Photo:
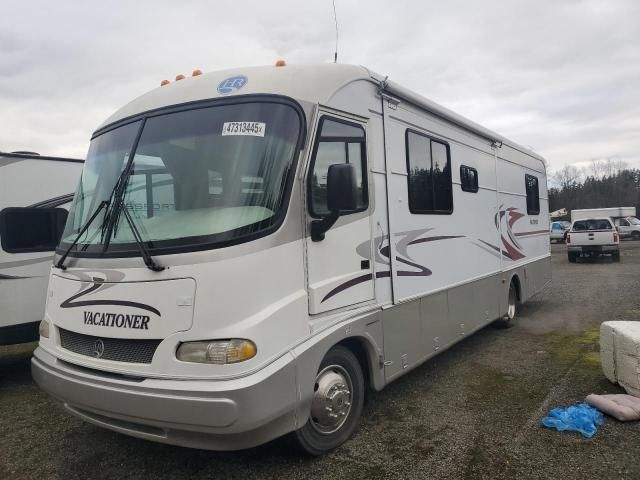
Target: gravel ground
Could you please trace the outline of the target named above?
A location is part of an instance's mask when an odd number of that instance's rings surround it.
[[[568,264],[564,245],[552,245],[553,283],[521,309],[519,322],[509,330],[486,328],[368,398],[359,431],[345,446],[319,459],[296,456],[282,439],[244,452],[221,453],[184,449],[131,438],[89,425],[69,416],[35,386],[30,377],[29,357],[34,346],[0,347],[0,478],[25,479],[54,479],[245,478],[330,479],[401,478],[538,479],[640,478],[640,423],[621,423],[609,418],[593,439],[587,440],[575,433],[561,433],[540,427],[540,420],[550,408],[579,402],[589,393],[621,393],[601,374],[598,350],[598,329],[601,322],[614,319],[640,320],[640,242],[623,242],[621,263],[615,264],[608,259]]]

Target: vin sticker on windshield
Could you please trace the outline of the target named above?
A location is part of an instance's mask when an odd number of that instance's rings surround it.
[[[264,137],[265,134],[266,124],[259,122],[224,122],[222,130],[222,136],[232,136],[236,135]]]

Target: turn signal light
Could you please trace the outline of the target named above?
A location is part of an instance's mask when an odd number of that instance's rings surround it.
[[[220,340],[181,343],[176,353],[177,360],[188,362],[214,364],[221,365],[237,363],[251,359],[257,354],[257,347],[252,341],[243,339],[230,339],[228,340]]]
[[[162,80],[160,84],[162,86],[168,85],[170,82],[171,81],[164,79],[166,80]]]
[[[39,335],[44,338],[49,338],[50,334],[50,331],[49,322],[43,319],[40,323],[39,326]]]
[[[185,76],[182,74],[180,74],[176,76],[175,79],[177,81],[184,79],[185,79]]]
[[[286,62],[284,60],[280,59],[281,60],[277,60],[275,64],[276,67],[282,67],[286,66]]]
[[[192,75],[193,77],[197,76],[202,75],[202,71],[198,69],[194,69],[196,70],[193,70]]]

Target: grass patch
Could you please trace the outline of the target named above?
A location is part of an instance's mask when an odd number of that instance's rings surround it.
[[[593,369],[599,369],[600,365],[599,342],[600,338],[599,327],[595,327],[576,334],[558,333],[553,333],[546,335],[546,340],[549,346],[549,350],[555,361],[565,364],[575,364],[578,368]]]

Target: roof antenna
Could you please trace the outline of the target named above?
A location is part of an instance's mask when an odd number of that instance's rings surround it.
[[[335,25],[335,48],[334,59],[334,63],[337,63],[338,53],[338,26],[336,10],[335,4],[335,0],[332,0],[333,6],[334,17]]]

